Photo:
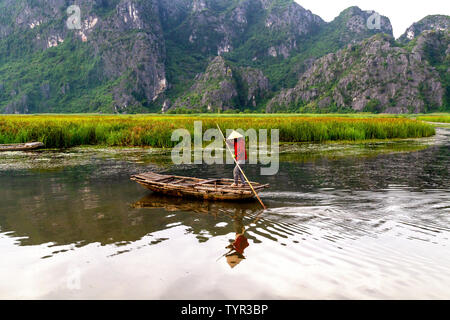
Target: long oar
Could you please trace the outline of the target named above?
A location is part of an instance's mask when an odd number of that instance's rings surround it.
[[[252,185],[246,176],[236,159],[233,153],[227,143],[226,139],[221,130],[218,124],[216,124],[223,138],[228,150],[231,154],[234,161],[243,175],[245,179],[251,188],[257,198],[265,211],[266,207],[262,201],[259,196],[254,189]]]

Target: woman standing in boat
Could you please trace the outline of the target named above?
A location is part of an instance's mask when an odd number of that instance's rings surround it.
[[[230,149],[233,145],[234,149],[234,156],[237,163],[233,171],[234,182],[231,187],[235,187],[239,186],[239,179],[245,187],[246,183],[244,176],[239,167],[243,165],[247,159],[247,153],[245,147],[245,139],[243,135],[236,131],[233,131],[227,139],[227,143],[230,145]]]

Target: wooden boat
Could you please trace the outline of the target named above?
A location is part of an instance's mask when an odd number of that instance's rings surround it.
[[[130,179],[155,192],[172,196],[185,197],[191,197],[209,200],[245,200],[254,198],[254,193],[249,186],[231,187],[234,180],[221,178],[217,179],[200,179],[198,178],[159,174],[153,172],[149,172],[132,176]],[[269,185],[252,182],[252,186],[256,192],[269,187]]]
[[[44,145],[42,142],[31,142],[31,143],[11,144],[0,144],[0,151],[25,151],[37,149],[45,146]]]

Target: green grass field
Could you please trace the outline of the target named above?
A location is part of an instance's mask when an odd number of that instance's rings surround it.
[[[279,129],[280,137],[280,142],[318,142],[347,140],[352,141],[375,139],[418,138],[435,135],[435,130],[433,126],[426,123],[403,116],[363,114],[326,115],[260,114],[217,115],[213,114],[180,115],[64,115],[6,115],[0,116],[0,144],[39,141],[44,142],[47,148],[64,148],[83,145],[128,146],[174,147],[179,141],[170,141],[173,130],[181,128],[187,129],[193,138],[194,126],[194,121],[202,121],[204,131],[210,128],[216,128],[216,122],[220,125],[222,129]]]
[[[450,115],[448,114],[436,114],[434,115],[428,115],[418,116],[417,119],[423,121],[441,123],[450,123]]]

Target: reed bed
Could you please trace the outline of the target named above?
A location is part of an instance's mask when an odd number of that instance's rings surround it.
[[[193,139],[194,121],[202,121],[203,131],[209,128],[216,128],[216,122],[220,125],[222,129],[279,129],[280,142],[318,142],[347,140],[386,139],[427,137],[435,134],[435,130],[432,126],[421,121],[395,117],[370,117],[352,118],[335,116],[325,117],[279,116],[256,116],[258,115],[215,117],[199,115],[195,116],[173,116],[151,115],[120,116],[82,115],[15,115],[11,116],[0,116],[0,144],[36,141],[41,141],[49,148],[65,148],[83,145],[123,146],[145,146],[167,148],[175,146],[178,142],[170,140],[173,130],[181,128],[188,129]]]
[[[421,116],[417,117],[418,120],[431,122],[444,123],[450,123],[450,115],[438,115],[434,116]]]

